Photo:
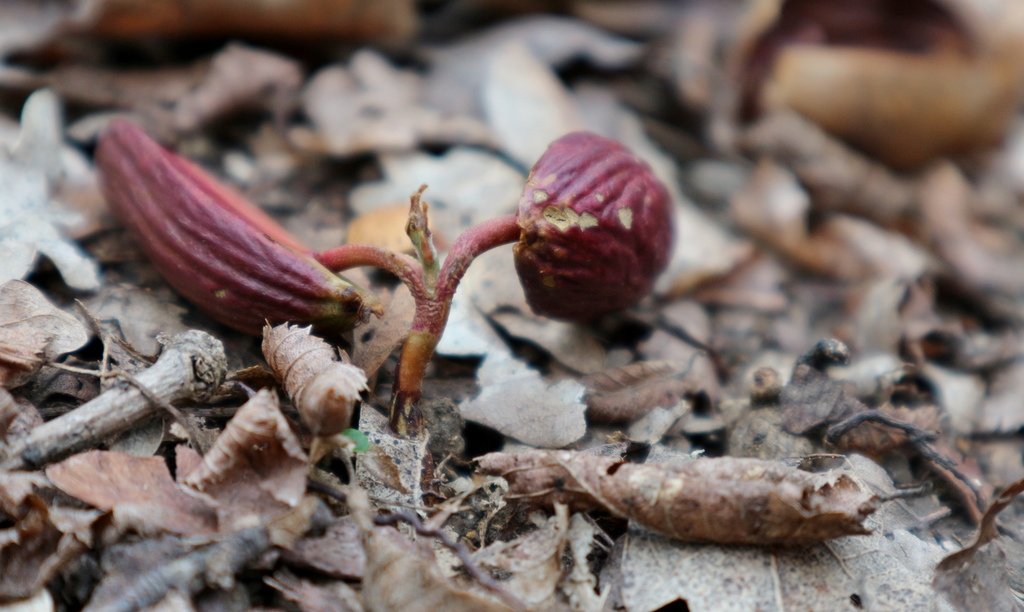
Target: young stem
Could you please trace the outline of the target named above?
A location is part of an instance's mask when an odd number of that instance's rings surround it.
[[[446,324],[455,290],[473,260],[486,251],[518,240],[521,231],[514,214],[485,222],[464,232],[453,245],[438,272],[424,210],[423,225],[410,221],[409,234],[423,262],[373,246],[347,245],[316,254],[316,258],[322,265],[336,272],[359,266],[373,266],[384,269],[398,276],[410,289],[416,304],[416,308],[410,332],[400,354],[390,406],[390,426],[398,434],[404,436],[417,435],[422,427],[422,418],[418,409],[424,375]],[[432,266],[436,275],[436,284],[425,276]],[[418,215],[414,206],[411,217]]]
[[[473,260],[486,251],[518,240],[520,231],[515,214],[488,221],[467,230],[457,239],[441,266],[435,290],[428,300],[418,300],[410,334],[404,345],[400,356],[390,408],[390,425],[398,434],[405,435],[417,432],[420,426],[421,417],[417,406],[421,398],[424,374],[447,322],[452,299],[458,284]]]
[[[319,263],[334,272],[339,272],[353,268],[367,266],[380,268],[396,276],[406,284],[417,301],[427,298],[427,291],[423,281],[423,270],[419,263],[413,258],[407,255],[390,251],[376,246],[355,244],[357,245],[344,245],[317,253],[313,256]]]

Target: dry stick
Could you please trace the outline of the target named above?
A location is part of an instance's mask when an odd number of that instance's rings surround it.
[[[191,445],[200,455],[204,455],[206,449],[202,448],[200,444],[199,430],[190,422],[184,414],[169,402],[154,394],[141,382],[133,375],[125,371],[115,373],[121,377],[141,392],[150,403],[157,406],[167,413],[185,430]]]
[[[185,400],[201,401],[215,390],[223,380],[227,368],[222,343],[205,332],[192,330],[174,336],[165,346],[164,351],[154,365],[137,375],[137,383],[147,389],[148,394],[131,385],[110,389],[78,408],[38,427],[7,450],[0,466],[5,469],[29,469],[38,467],[98,444],[112,436],[136,426],[163,410],[159,404],[149,400],[147,394],[167,403]]]

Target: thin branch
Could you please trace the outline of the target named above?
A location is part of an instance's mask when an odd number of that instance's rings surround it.
[[[205,455],[205,450],[200,444],[199,439],[199,431],[187,418],[184,414],[170,403],[155,394],[151,391],[133,375],[125,371],[119,371],[115,373],[137,389],[151,403],[157,406],[166,412],[185,430],[191,445],[200,455]]]
[[[424,284],[422,267],[418,261],[411,256],[370,245],[348,244],[314,254],[315,259],[322,265],[334,272],[338,272],[357,267],[375,267],[390,272],[407,285],[417,301],[428,299],[429,295]]]

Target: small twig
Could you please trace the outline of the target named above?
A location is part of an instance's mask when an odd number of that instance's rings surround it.
[[[147,400],[163,409],[180,425],[184,428],[192,446],[199,454],[205,454],[199,443],[198,431],[182,412],[150,391],[135,377],[125,370],[105,371],[99,371],[56,363],[50,363],[50,367],[84,375],[94,376],[104,379],[120,377],[135,387],[145,396]]]
[[[984,506],[985,501],[972,479],[962,472],[957,463],[935,448],[931,443],[938,435],[912,424],[876,410],[870,410],[857,413],[830,426],[826,432],[824,439],[828,444],[836,444],[841,437],[862,423],[874,423],[901,431],[907,436],[906,443],[921,457],[949,473],[952,477],[964,485],[974,498],[974,508],[967,507],[975,521],[980,519],[979,509]]]
[[[892,417],[875,409],[854,414],[830,426],[825,434],[825,441],[829,444],[836,444],[841,437],[856,427],[867,422],[880,424],[903,432],[911,441],[916,440],[926,441],[935,439],[937,435],[900,419]]]
[[[405,510],[397,510],[385,515],[378,514],[373,516],[373,524],[380,526],[393,526],[399,523],[405,523],[411,526],[418,535],[434,538],[442,545],[453,552],[459,559],[468,575],[511,606],[516,609],[522,609],[524,604],[507,591],[497,582],[483,571],[475,564],[469,551],[461,542],[456,542],[444,531],[439,527],[429,527],[413,512]],[[315,481],[308,481],[307,485],[309,489],[328,496],[342,503],[347,503],[348,499],[346,493],[329,485]]]
[[[141,392],[149,402],[159,407],[169,414],[186,432],[191,446],[201,455],[205,454],[205,449],[199,444],[199,431],[187,418],[183,413],[171,404],[153,393],[141,382],[133,375],[125,371],[119,371],[115,374],[124,379]]]
[[[28,435],[10,447],[0,463],[0,468],[9,469],[36,468],[98,444],[149,419],[162,409],[142,391],[131,384],[109,389],[81,406],[32,430]],[[222,343],[208,334],[195,330],[176,335],[169,341],[159,359],[150,367],[138,374],[137,381],[152,396],[169,403],[185,400],[202,400],[218,388],[227,370]]]

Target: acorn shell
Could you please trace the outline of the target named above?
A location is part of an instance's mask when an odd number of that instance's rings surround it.
[[[523,233],[514,248],[516,268],[530,306],[538,314],[565,320],[588,321],[635,304],[651,291],[655,279],[668,263],[673,237],[669,193],[647,166],[620,143],[592,133],[578,132],[566,135],[553,142],[533,167],[519,203],[518,221]]]

